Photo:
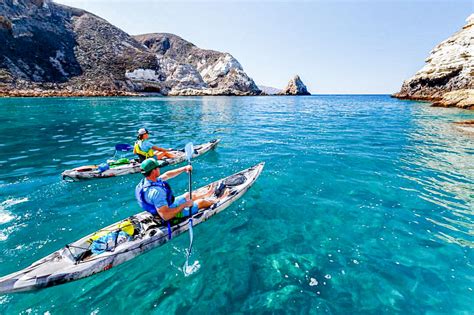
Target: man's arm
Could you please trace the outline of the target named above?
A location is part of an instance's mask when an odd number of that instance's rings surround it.
[[[162,218],[167,221],[173,218],[185,208],[187,207],[191,207],[193,205],[193,201],[189,200],[188,200],[183,204],[174,208],[171,208],[167,205],[161,207],[156,209],[161,217]]]
[[[165,181],[175,177],[184,172],[187,172],[192,171],[192,166],[188,165],[177,169],[168,171],[159,177]]]

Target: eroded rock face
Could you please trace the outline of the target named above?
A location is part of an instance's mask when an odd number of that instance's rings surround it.
[[[63,91],[67,94],[74,89],[84,91],[133,91],[134,87],[125,77],[126,70],[139,67],[158,68],[155,56],[144,47],[124,32],[98,17],[85,11],[59,5],[49,1],[31,0],[7,0],[0,3],[0,14],[3,27],[0,28],[0,87],[7,90],[4,94],[8,95],[8,90],[36,90],[39,95],[41,89]]]
[[[474,88],[474,13],[466,21],[466,25],[459,31],[452,36],[435,47],[426,60],[425,66],[412,77],[404,82],[399,93],[394,94],[395,97],[412,99],[441,100],[446,92]]]
[[[457,107],[465,109],[474,109],[474,89],[464,89],[462,90],[458,90],[445,93],[441,99],[441,100],[434,102],[432,106],[441,107]]]
[[[155,56],[139,43],[126,33],[102,19],[90,13],[85,13],[80,16],[72,17],[72,25],[76,40],[75,53],[76,59],[84,72],[82,76],[74,78],[70,83],[84,90],[134,90],[136,87],[127,80],[126,73],[133,70],[143,68],[153,71],[158,70],[158,65]]]
[[[291,79],[285,89],[284,89],[277,94],[279,95],[311,95],[308,91],[306,87],[298,75],[295,76],[295,77]]]
[[[61,6],[49,2],[28,0],[5,0],[0,2],[0,69],[7,75],[11,77],[10,83],[24,81],[25,85],[29,82],[47,82],[56,83],[65,82],[70,78],[81,74],[82,70],[74,55],[74,48],[77,44],[70,20],[71,16],[75,14],[82,14],[82,11],[70,11]]]
[[[246,75],[238,61],[229,54],[200,49],[188,42],[172,34],[152,34],[133,37],[99,17],[86,11],[57,4],[47,0],[2,0],[0,4],[0,95],[41,95],[43,90],[45,95],[73,95],[77,92],[81,95],[126,95],[137,92],[158,92],[164,95],[255,95],[260,92],[253,80]]]
[[[216,95],[257,95],[261,92],[252,79],[247,76],[239,62],[230,54],[209,50],[201,49],[179,37],[175,35],[166,33],[154,33],[134,36],[134,38],[155,53],[160,64],[161,73],[165,76],[165,80],[164,84],[169,90],[169,94],[174,95]]]

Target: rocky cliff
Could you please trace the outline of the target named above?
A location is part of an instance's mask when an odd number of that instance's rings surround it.
[[[172,34],[151,34],[138,36],[134,38],[101,18],[86,11],[65,6],[46,0],[1,0],[0,8],[0,95],[117,95],[151,91],[169,95],[258,95],[260,91],[251,78],[246,75],[238,61],[229,54],[200,49],[188,42]]]
[[[75,56],[74,48],[77,45],[71,21],[73,16],[83,14],[80,10],[66,10],[62,7],[49,2],[26,0],[5,0],[0,2],[0,85],[9,86],[18,84],[20,88],[29,82],[36,83],[44,82],[55,83],[66,82],[69,78],[82,74],[82,69]]]
[[[462,90],[457,90],[445,93],[441,99],[434,101],[432,105],[436,107],[457,107],[465,109],[474,109],[474,89],[460,89]]]
[[[311,95],[308,91],[306,87],[298,75],[295,76],[295,77],[290,80],[287,86],[283,90],[278,93],[278,95]]]
[[[240,64],[232,55],[211,50],[200,49],[191,43],[186,41],[180,37],[172,34],[162,33],[154,33],[134,36],[134,38],[155,54],[160,65],[160,74],[164,78],[163,85],[169,95],[210,95],[214,94],[225,95],[257,95],[261,92],[252,79],[248,77]],[[127,76],[132,80],[139,80],[146,79],[146,69],[127,73]]]
[[[448,96],[447,100],[456,99],[456,103],[452,104],[446,101],[442,101],[443,97],[447,92],[474,89],[474,13],[466,21],[466,25],[459,31],[435,47],[425,61],[426,65],[412,77],[404,82],[400,91],[393,96],[400,98],[419,99],[437,101],[441,101],[439,104],[443,106],[460,106],[456,104],[462,104],[462,107],[468,108],[474,105],[460,102],[458,98]],[[472,92],[455,93],[459,95],[472,95]]]

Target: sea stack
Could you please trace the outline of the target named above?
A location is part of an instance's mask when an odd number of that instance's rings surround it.
[[[466,20],[466,25],[459,31],[447,39],[436,46],[425,61],[426,65],[411,78],[405,81],[402,86],[400,92],[394,94],[395,97],[404,99],[425,100],[433,101],[435,106],[454,106],[469,109],[474,109],[474,53],[473,49],[474,45],[474,14],[471,14]]]
[[[298,74],[293,77],[295,78],[292,78],[284,89],[277,94],[279,95],[311,95],[308,91],[305,85],[302,81]]]

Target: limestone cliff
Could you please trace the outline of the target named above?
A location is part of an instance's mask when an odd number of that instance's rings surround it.
[[[474,109],[474,89],[460,89],[462,90],[457,90],[445,93],[441,99],[433,103],[433,106],[440,107],[453,107],[453,106],[465,109]]]
[[[186,41],[180,37],[172,34],[162,33],[154,33],[134,36],[134,38],[145,46],[156,55],[160,65],[160,72],[164,77],[164,87],[169,90],[168,95],[209,95],[213,94],[226,95],[257,95],[261,92],[252,79],[248,77],[240,64],[232,55],[211,50],[200,49],[191,43]],[[135,79],[145,78],[137,73],[130,73],[128,78]]]
[[[474,13],[466,21],[466,25],[459,31],[435,47],[425,61],[426,65],[411,78],[405,81],[402,86],[400,92],[393,95],[399,98],[418,99],[438,101],[442,99],[445,93],[450,92],[474,88]],[[452,105],[461,104],[466,108],[470,108],[467,104],[458,101]],[[451,106],[446,102],[443,102],[443,106]],[[463,95],[469,95],[469,93],[460,93]],[[453,99],[451,96],[447,99]]]

